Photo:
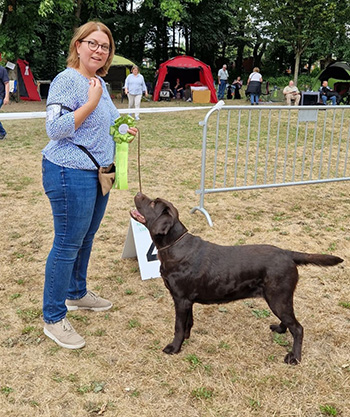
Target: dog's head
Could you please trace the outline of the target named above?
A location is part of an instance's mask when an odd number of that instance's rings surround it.
[[[130,216],[137,221],[145,225],[153,238],[159,235],[167,235],[174,226],[175,224],[180,223],[178,211],[173,205],[173,204],[161,198],[157,198],[153,200],[141,193],[138,193],[134,198],[136,209],[130,211]]]

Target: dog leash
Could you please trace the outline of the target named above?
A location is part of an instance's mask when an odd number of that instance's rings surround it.
[[[187,231],[183,233],[177,240],[166,246],[158,249],[157,248],[158,252],[159,252],[169,248],[173,246],[177,243],[187,234],[188,234],[188,231]]]
[[[140,140],[141,135],[140,134],[140,130],[138,129],[137,128],[138,145],[138,171],[139,189],[140,193],[142,193],[141,176],[141,167],[140,150],[140,146],[141,138]]]

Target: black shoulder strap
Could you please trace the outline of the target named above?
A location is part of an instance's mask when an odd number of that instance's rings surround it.
[[[82,145],[76,144],[76,146],[80,148],[84,153],[88,155],[93,162],[97,168],[98,170],[100,167],[100,166],[96,160],[88,150]]]

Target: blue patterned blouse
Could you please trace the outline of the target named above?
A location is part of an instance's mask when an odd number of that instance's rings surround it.
[[[115,144],[109,132],[110,127],[119,116],[119,112],[113,103],[107,90],[104,80],[100,78],[103,90],[99,103],[95,109],[85,120],[77,130],[75,130],[74,111],[87,102],[88,98],[89,80],[73,68],[68,68],[59,73],[51,83],[47,100],[46,130],[50,141],[42,152],[46,159],[55,164],[69,168],[93,170],[97,168],[89,157],[79,148],[74,144],[80,144],[86,147],[101,166],[108,166],[114,159]]]

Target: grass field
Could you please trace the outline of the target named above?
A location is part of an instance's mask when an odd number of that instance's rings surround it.
[[[240,244],[267,243],[294,250],[335,254],[345,259],[343,264],[328,269],[311,266],[300,268],[300,280],[295,296],[295,312],[305,331],[302,363],[295,367],[284,364],[283,359],[291,344],[291,334],[275,336],[269,329],[269,325],[278,322],[262,299],[250,299],[224,305],[195,305],[192,335],[177,356],[167,356],[161,349],[173,339],[174,311],[172,300],[161,279],[141,281],[137,259],[121,259],[129,224],[129,211],[133,206],[133,197],[138,190],[137,143],[131,144],[129,154],[129,190],[112,190],[106,214],[95,240],[88,276],[89,288],[112,301],[114,307],[106,313],[68,312],[68,318],[86,341],[86,348],[76,351],[61,349],[44,335],[41,309],[45,261],[53,239],[51,210],[41,184],[41,150],[47,142],[44,119],[3,122],[9,136],[1,142],[0,223],[0,414],[7,417],[45,416],[52,417],[118,416],[123,417],[292,417],[350,416],[350,267],[350,209],[349,182],[210,195],[206,197],[206,207],[212,216],[214,227],[210,228],[201,213],[190,214],[190,209],[198,203],[197,189],[200,181],[202,132],[198,122],[204,118],[207,110],[189,112],[143,114],[138,125],[141,131],[141,171],[143,192],[152,197],[161,197],[171,201],[179,210],[181,219],[191,233],[220,244]],[[45,111],[45,103],[19,103],[4,107],[3,111]],[[147,107],[165,105],[150,102],[141,105]]]

